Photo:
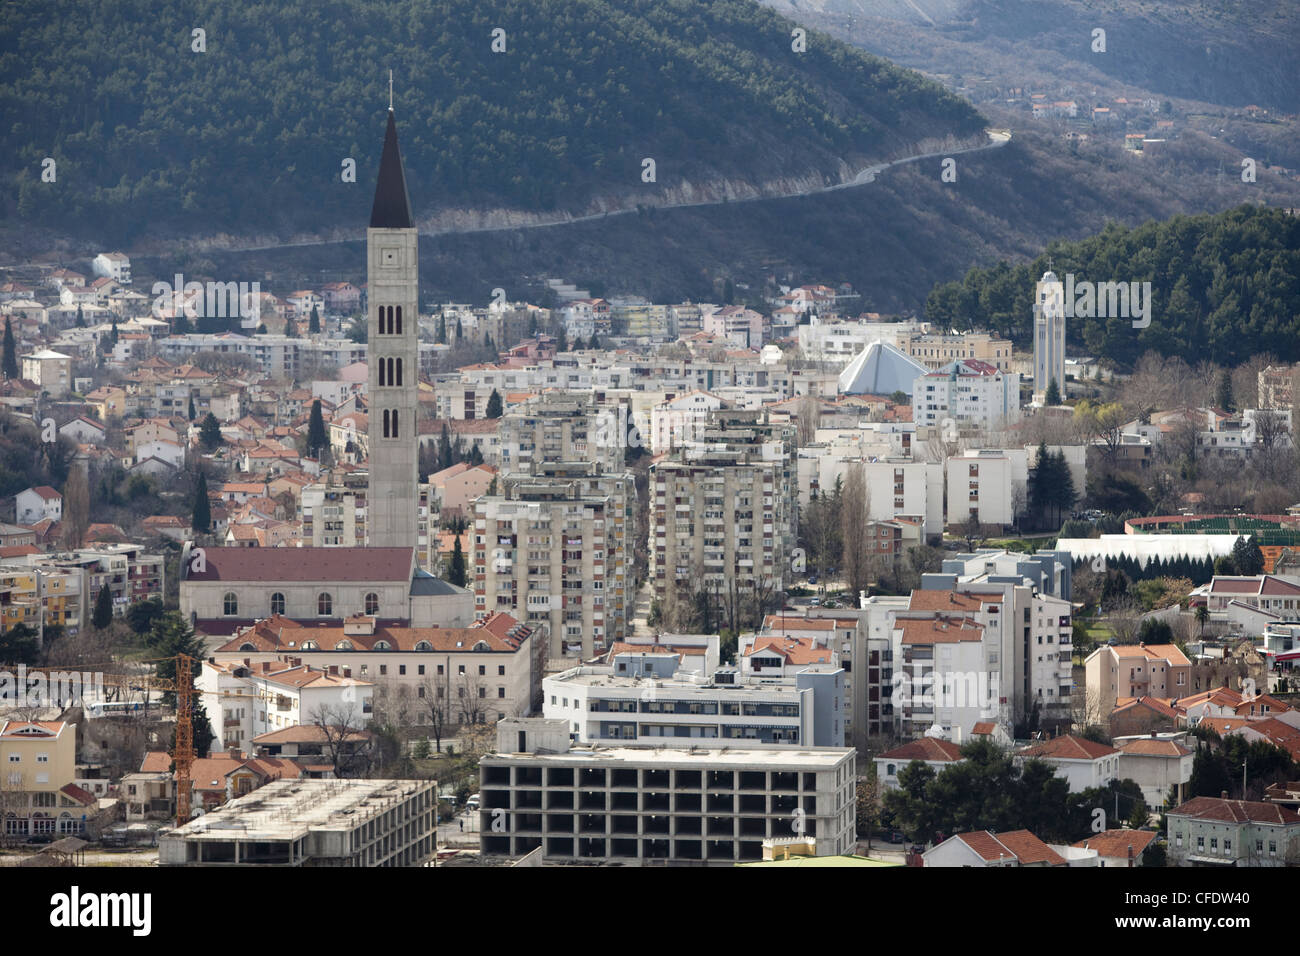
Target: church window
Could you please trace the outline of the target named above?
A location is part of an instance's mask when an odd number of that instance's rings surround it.
[[[238,600],[237,595],[233,592],[228,592],[224,595],[223,602],[223,610],[225,615],[230,616],[238,614]]]
[[[323,616],[327,616],[332,614],[332,595],[328,592],[321,592],[318,596],[318,615]]]
[[[285,595],[279,591],[272,594],[270,601],[270,607],[272,615],[281,615],[285,614]]]

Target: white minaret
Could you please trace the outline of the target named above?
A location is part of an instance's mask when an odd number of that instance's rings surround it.
[[[1033,399],[1035,403],[1042,404],[1051,381],[1055,381],[1062,400],[1065,396],[1065,315],[1063,286],[1053,271],[1047,271],[1037,283],[1034,311],[1034,338]]]
[[[416,547],[418,540],[418,234],[413,225],[391,102],[367,240],[368,322],[369,479],[367,545],[374,547]]]

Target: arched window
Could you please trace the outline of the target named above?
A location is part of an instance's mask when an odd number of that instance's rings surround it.
[[[377,361],[378,385],[382,387],[385,385],[385,377],[386,365],[385,361],[382,357]]]
[[[223,602],[223,610],[225,615],[232,616],[238,614],[238,599],[235,592],[228,592],[224,595]]]
[[[395,334],[402,334],[402,315],[401,306],[396,306],[396,317]]]
[[[389,410],[385,409],[382,414],[383,416],[383,437],[386,438],[390,437],[390,415]]]
[[[392,386],[395,384],[394,369],[394,359],[390,357],[386,359],[387,369],[387,385]]]
[[[388,642],[380,640],[373,645],[373,650],[378,651],[387,651],[391,650],[391,646]]]
[[[251,643],[246,643],[240,644],[239,650],[242,652],[248,652],[255,651],[256,647]]]
[[[281,615],[285,614],[285,609],[286,603],[284,594],[280,592],[276,592],[271,595],[270,604],[271,613],[274,615]]]
[[[323,616],[328,616],[332,614],[332,595],[328,592],[321,592],[318,596],[318,615]]]
[[[420,652],[429,652],[433,650],[432,645],[427,641],[422,640],[415,645],[415,651]]]
[[[398,411],[395,409],[391,411],[391,438],[399,438],[398,419]]]
[[[395,384],[398,386],[402,386],[403,382],[402,365],[402,359],[398,357],[395,361],[395,367],[396,373]]]
[[[373,615],[378,613],[379,607],[379,598],[377,592],[368,592],[364,598],[364,613],[368,615]]]
[[[336,644],[335,649],[337,651],[350,651],[354,649],[353,645],[350,641],[342,640]]]
[[[478,641],[471,650],[476,652],[485,651],[489,651],[490,648],[486,641]]]
[[[316,641],[304,641],[301,646],[301,649],[305,651],[314,651],[320,649]]]

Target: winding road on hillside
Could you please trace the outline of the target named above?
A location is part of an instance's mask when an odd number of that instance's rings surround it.
[[[999,148],[1009,142],[1012,134],[1009,129],[989,129],[985,131],[988,141],[982,144],[919,154],[872,165],[858,172],[852,179],[830,185],[786,192],[764,194],[733,199],[713,199],[690,202],[678,202],[644,207],[658,211],[663,210],[724,205],[778,199],[799,198],[872,184],[879,174],[890,168],[927,159],[952,157]],[[545,221],[505,225],[454,227],[433,231],[421,230],[420,236],[438,236],[548,228],[639,213],[639,206],[635,206]],[[268,251],[289,248],[325,245],[362,240],[363,236],[353,238],[301,240],[256,246],[224,246],[202,242],[195,243],[194,248],[207,251],[237,253]]]

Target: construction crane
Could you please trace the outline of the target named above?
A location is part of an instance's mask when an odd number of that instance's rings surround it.
[[[193,787],[192,770],[194,759],[193,715],[195,694],[193,683],[193,664],[196,659],[182,653],[173,657],[153,659],[141,663],[157,663],[167,660],[175,661],[175,678],[170,679],[147,675],[96,674],[95,679],[103,684],[125,690],[171,692],[176,693],[176,717],[175,742],[172,751],[177,787],[176,810],[176,828],[182,827],[190,820]],[[210,693],[221,698],[239,698],[262,700],[258,695],[224,691]],[[83,668],[103,665],[77,665]]]

